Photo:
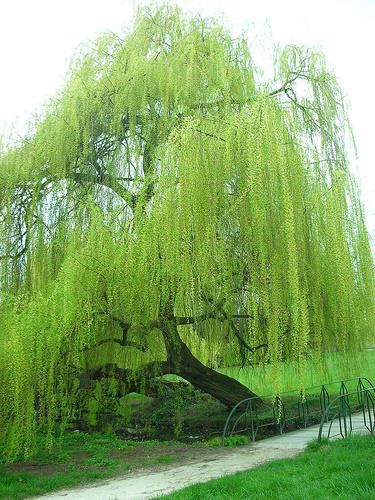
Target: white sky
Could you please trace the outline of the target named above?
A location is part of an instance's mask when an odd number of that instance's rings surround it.
[[[374,136],[375,98],[374,94],[375,74],[375,0],[175,0],[180,6],[192,12],[199,12],[206,16],[224,15],[228,26],[236,33],[248,29],[250,44],[252,39],[265,33],[265,22],[269,21],[275,43],[295,43],[321,47],[325,53],[329,64],[336,74],[350,104],[350,113],[359,151],[358,163],[352,166],[359,180],[366,211],[368,227],[375,239],[375,201]],[[80,43],[90,41],[103,32],[109,30],[118,32],[130,23],[135,4],[132,0],[0,0],[0,130],[7,136],[11,131],[22,134],[25,129],[25,123],[40,106],[60,88],[71,56]]]

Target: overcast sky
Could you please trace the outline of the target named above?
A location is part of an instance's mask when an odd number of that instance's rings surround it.
[[[321,47],[326,54],[329,65],[335,72],[350,104],[350,114],[359,150],[358,161],[352,167],[359,180],[366,211],[368,227],[375,239],[375,201],[374,136],[375,98],[374,94],[375,74],[375,0],[175,0],[180,6],[192,12],[199,12],[206,16],[224,15],[227,24],[235,34],[247,29],[250,44],[260,39],[265,32],[266,21],[270,23],[275,43],[294,43]],[[124,26],[129,26],[136,3],[131,0],[0,0],[0,131],[8,135],[12,127],[14,133],[22,134],[28,119],[61,87],[71,56],[80,43],[88,42],[106,30],[121,32]]]

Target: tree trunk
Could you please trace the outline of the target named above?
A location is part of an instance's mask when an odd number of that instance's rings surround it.
[[[232,407],[242,400],[248,398],[254,398],[253,403],[254,407],[259,406],[261,400],[258,396],[245,386],[233,378],[216,371],[206,366],[195,357],[187,346],[182,340],[178,332],[176,324],[173,320],[165,321],[162,329],[167,351],[167,362],[170,372],[180,376],[189,382],[196,388],[209,394],[229,407]]]
[[[175,373],[187,380],[196,388],[201,390],[209,394],[229,407],[232,407],[240,401],[247,398],[254,398],[254,407],[260,404],[260,398],[245,386],[233,378],[216,371],[204,365],[196,358],[192,354],[185,344],[182,348],[182,361]]]

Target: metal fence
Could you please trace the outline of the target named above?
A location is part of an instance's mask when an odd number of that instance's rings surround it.
[[[346,423],[350,427],[348,416],[362,411],[364,407],[369,408],[366,415],[369,428],[374,432],[374,394],[373,384],[365,377],[342,380],[316,386],[309,387],[303,390],[286,391],[277,395],[260,396],[261,401],[259,405],[259,398],[248,398],[241,401],[231,410],[225,423],[222,435],[222,444],[225,445],[227,439],[235,435],[247,435],[253,441],[272,435],[285,433],[294,429],[305,428],[311,425],[331,422],[336,418],[341,418],[343,426],[343,434]],[[345,406],[346,414],[342,412]],[[342,410],[337,410],[339,405]],[[344,424],[344,414],[346,419]]]

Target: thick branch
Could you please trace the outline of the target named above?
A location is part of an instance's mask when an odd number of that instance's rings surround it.
[[[0,255],[0,260],[15,260],[21,257],[27,252],[28,248],[28,240],[26,240],[24,245],[23,248],[16,253],[14,254],[6,254]]]
[[[122,330],[122,337],[121,339],[117,337],[111,338],[106,338],[101,340],[92,346],[87,347],[82,351],[87,351],[108,343],[116,343],[123,347],[133,347],[143,352],[148,352],[148,346],[146,342],[140,343],[134,341],[128,340],[128,333],[131,325],[122,319],[118,317],[113,315],[109,315],[109,318],[113,320],[118,323]]]
[[[194,387],[208,393],[229,407],[233,406],[241,400],[254,397],[254,404],[260,403],[259,398],[251,391],[246,387],[234,379],[218,372],[206,366],[200,362],[182,340],[177,329],[177,325],[173,319],[164,321],[161,329],[164,339],[167,352],[167,357],[171,372],[182,377],[190,382]]]

